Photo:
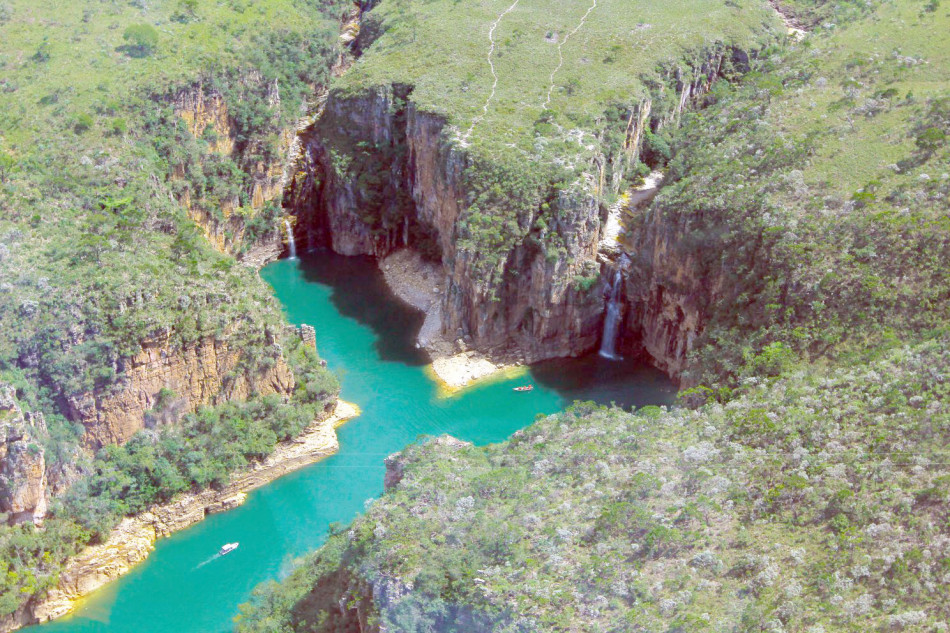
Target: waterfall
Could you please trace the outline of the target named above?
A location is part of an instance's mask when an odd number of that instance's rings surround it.
[[[606,306],[601,347],[599,353],[602,357],[618,361],[621,357],[615,352],[621,317],[621,296],[623,283],[622,268],[624,263],[623,258],[619,264],[610,287],[610,291]]]
[[[284,222],[287,234],[287,241],[289,253],[289,259],[293,260],[297,259],[296,247],[293,233],[292,226],[289,221],[285,219]]]

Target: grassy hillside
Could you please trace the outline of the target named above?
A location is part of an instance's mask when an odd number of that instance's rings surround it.
[[[251,170],[276,152],[278,133],[297,117],[304,96],[326,79],[337,51],[339,24],[347,3],[327,0],[172,0],[153,2],[0,0],[0,323],[0,380],[14,384],[23,408],[44,413],[49,433],[41,438],[49,472],[63,473],[57,487],[79,478],[64,499],[55,502],[42,532],[30,526],[0,526],[0,613],[5,614],[54,583],[63,558],[106,533],[120,517],[184,490],[222,484],[230,471],[270,452],[278,440],[297,434],[336,396],[337,383],[314,352],[285,337],[285,323],[270,292],[254,271],[213,250],[178,202],[184,191],[210,203],[234,194],[248,207]],[[68,401],[86,394],[106,397],[126,379],[124,372],[144,340],[166,341],[169,355],[209,338],[244,353],[234,373],[255,377],[284,357],[296,373],[298,388],[292,399],[257,397],[183,417],[173,412],[176,393],[158,393],[153,418],[179,420],[174,430],[142,433],[124,448],[108,448],[94,458],[77,451],[83,429],[70,414]],[[226,155],[214,150],[219,140],[209,133],[195,139],[173,108],[179,94],[220,94],[229,109],[235,151]],[[272,231],[279,211],[272,206],[258,214]]]
[[[570,143],[578,151],[578,133],[594,134],[612,106],[632,103],[649,96],[658,68],[680,66],[691,54],[700,60],[703,51],[718,41],[751,48],[765,29],[779,30],[778,19],[765,3],[712,0],[636,3],[613,0],[559,2],[552,0],[528,2],[490,0],[462,3],[443,0],[427,3],[384,1],[370,14],[369,31],[379,30],[379,37],[343,81],[344,90],[357,91],[381,84],[406,84],[414,87],[411,98],[422,110],[442,114],[464,140],[495,153],[513,145],[527,156],[537,152],[536,123],[547,112],[543,136],[545,143]],[[493,24],[498,24],[492,33],[494,77],[488,63],[490,44],[488,34]],[[563,147],[551,152],[564,160]],[[556,126],[565,126],[561,134],[551,134]]]
[[[640,144],[631,139],[643,103],[652,103],[651,120],[658,126],[677,118],[683,86],[695,82],[705,87],[702,77],[733,76],[753,51],[759,51],[785,33],[777,14],[764,2],[711,0],[633,3],[616,0],[581,2],[480,0],[476,2],[382,0],[365,17],[358,44],[362,56],[335,86],[330,99],[351,100],[351,109],[366,109],[365,99],[396,87],[391,110],[401,116],[407,105],[445,121],[444,142],[465,152],[463,209],[457,243],[485,279],[500,284],[507,256],[521,245],[536,242],[550,260],[568,257],[569,230],[560,226],[582,199],[612,201],[619,188],[650,171],[636,159]],[[401,169],[399,159],[407,150],[402,144],[391,147],[346,121],[326,117],[316,126],[341,180],[354,184],[361,197],[360,218],[381,235],[402,225],[402,205],[376,203],[378,183]]]

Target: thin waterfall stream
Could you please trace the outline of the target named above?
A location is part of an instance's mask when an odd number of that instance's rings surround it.
[[[622,269],[629,260],[623,255],[619,262],[611,284],[606,306],[602,339],[599,355],[610,360],[618,360],[622,358],[617,354],[616,347],[622,313],[621,297],[623,284],[623,278]]]
[[[294,235],[293,232],[293,228],[289,220],[284,219],[284,223],[287,234],[288,249],[289,253],[288,258],[291,260],[297,260],[297,254]]]

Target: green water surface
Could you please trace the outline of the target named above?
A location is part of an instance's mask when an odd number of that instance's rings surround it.
[[[423,317],[391,296],[373,262],[367,258],[346,258],[319,251],[298,261],[282,260],[261,270],[262,277],[272,285],[291,322],[315,326],[320,354],[341,377],[343,398],[360,406],[362,415],[339,428],[340,452],[251,493],[243,507],[211,517],[158,543],[150,558],[127,575],[87,598],[71,616],[30,630],[35,633],[122,632],[222,633],[232,629],[235,614],[257,584],[286,574],[295,558],[321,545],[330,522],[348,522],[382,491],[385,457],[423,436],[446,433],[480,444],[498,442],[532,422],[537,414],[555,412],[577,398],[624,405],[670,404],[676,390],[660,372],[633,362],[610,362],[596,356],[545,363],[532,368],[529,375],[489,381],[444,399],[425,371],[427,360],[412,344]],[[238,540],[240,548],[225,557],[214,556],[222,544]],[[536,384],[533,392],[517,393],[511,387],[528,382]]]

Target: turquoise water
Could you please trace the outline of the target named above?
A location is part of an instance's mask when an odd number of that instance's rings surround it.
[[[555,412],[577,398],[624,405],[671,404],[675,390],[661,373],[633,362],[612,362],[595,357],[546,363],[530,369],[530,374],[481,383],[446,399],[425,372],[426,359],[411,343],[423,317],[390,296],[372,260],[318,253],[297,261],[282,260],[261,270],[262,277],[272,285],[291,322],[314,325],[320,353],[341,376],[343,398],[360,406],[363,414],[339,429],[340,452],[251,493],[241,508],[211,517],[195,526],[158,542],[150,558],[130,573],[86,599],[71,616],[30,630],[36,632],[216,633],[230,631],[239,604],[247,601],[253,588],[262,581],[280,577],[289,570],[295,558],[321,545],[330,522],[348,522],[382,491],[383,459],[421,436],[445,433],[481,444],[500,441],[532,422],[537,414]],[[241,548],[224,557],[213,557],[221,544],[239,540]],[[537,387],[529,393],[514,393],[511,387],[531,381]]]

